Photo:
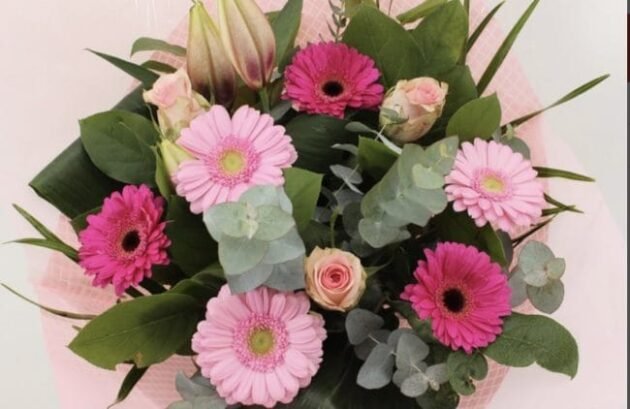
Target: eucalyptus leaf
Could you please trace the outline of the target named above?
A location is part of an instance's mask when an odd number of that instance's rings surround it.
[[[429,379],[429,384],[433,390],[439,390],[440,385],[449,381],[449,378],[447,366],[445,363],[439,363],[428,367],[425,372],[426,377]]]
[[[330,169],[333,174],[348,184],[360,184],[363,180],[359,172],[355,169],[350,168],[345,166],[336,164],[337,165],[331,165]]]
[[[488,375],[488,364],[486,359],[481,353],[474,353],[471,355],[459,351],[450,353],[446,363],[449,382],[453,389],[458,393],[462,395],[470,395],[474,393],[476,389],[473,380],[482,380]]]
[[[357,384],[362,387],[369,390],[382,388],[391,382],[394,366],[394,359],[393,350],[386,344],[378,344],[371,352],[359,371],[357,377]]]
[[[537,310],[547,314],[553,314],[561,305],[564,298],[564,286],[562,282],[558,280],[548,281],[547,285],[540,287],[527,286],[527,296]]]
[[[505,319],[502,333],[495,342],[484,350],[485,355],[499,363],[507,366],[522,367],[528,366],[536,362],[542,367],[551,371],[566,374],[572,378],[576,375],[578,366],[578,348],[574,338],[565,328],[550,318],[537,315],[525,315],[514,313],[509,317]]]
[[[382,317],[367,310],[357,308],[352,310],[347,314],[345,322],[345,327],[349,340],[352,345],[357,345],[365,341],[373,331],[379,330],[384,325],[384,321]]]
[[[513,272],[508,282],[511,290],[511,307],[517,307],[524,303],[528,299],[527,293],[527,289],[528,285],[524,280],[524,275],[521,269],[517,267]]]
[[[293,218],[290,214],[283,211],[280,207],[267,205],[264,205],[256,208],[257,215],[256,219],[258,226],[253,236],[256,239],[267,241],[271,241],[276,240],[286,235],[291,229],[295,227],[295,222]]]
[[[365,361],[369,355],[376,345],[380,343],[388,343],[386,344],[391,345],[388,341],[389,336],[392,332],[386,329],[378,329],[370,333],[370,337],[354,347],[355,355],[359,360]]]
[[[219,260],[224,269],[228,281],[232,276],[236,276],[254,268],[264,259],[269,247],[269,243],[263,240],[242,238],[235,238],[228,236],[224,236],[219,244]]]
[[[400,337],[396,349],[396,367],[399,369],[405,369],[417,367],[429,354],[430,351],[428,346],[415,334],[404,333]]]
[[[421,372],[415,372],[409,377],[403,381],[400,387],[403,395],[410,397],[417,397],[422,395],[426,392],[429,387],[429,383],[427,377]]]

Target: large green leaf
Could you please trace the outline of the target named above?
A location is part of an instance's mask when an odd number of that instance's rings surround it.
[[[398,157],[398,155],[381,143],[371,138],[360,137],[358,148],[358,158],[361,169],[371,175],[374,179],[379,180],[384,176],[394,163]]]
[[[483,97],[469,102],[460,108],[449,120],[446,132],[447,135],[456,135],[460,137],[460,141],[470,141],[477,137],[485,139],[489,139],[500,126],[501,118],[501,106],[496,94],[487,97]]]
[[[142,297],[116,305],[87,324],[69,345],[71,350],[94,365],[107,369],[115,369],[115,365],[132,360],[138,368],[144,368],[167,359],[190,339],[203,312],[194,298],[185,295],[165,293],[153,296]]]
[[[426,0],[418,5],[397,16],[397,20],[404,24],[411,23],[425,17],[447,2],[449,0]]]
[[[295,45],[295,39],[300,27],[303,3],[303,0],[289,0],[283,8],[273,20],[271,24],[276,40],[276,64],[282,69],[287,65],[294,49]]]
[[[100,170],[111,178],[125,183],[155,185],[155,173],[156,167],[155,156],[151,148],[158,141],[158,132],[150,121],[140,115],[124,111],[108,111],[87,118],[80,121],[81,141],[91,160]]]
[[[522,367],[537,363],[542,367],[551,371],[565,374],[573,378],[577,374],[579,356],[576,342],[572,335],[562,326],[548,317],[537,315],[525,315],[514,313],[509,317],[505,319],[502,333],[497,340],[483,351],[485,355],[499,363],[507,366]]]
[[[81,141],[77,139],[40,172],[29,184],[36,193],[71,219],[100,206],[104,198],[113,192],[122,189],[123,184],[119,183],[108,177],[95,167],[83,147]],[[142,88],[138,87],[116,105],[116,109],[125,110],[148,116],[150,112],[142,99]]]
[[[129,62],[114,56],[91,50],[87,50],[102,58],[113,65],[142,83],[142,84],[145,89],[149,89],[159,77],[159,75],[153,72],[148,69],[134,63]]]
[[[449,70],[455,66],[460,59],[465,47],[468,36],[468,15],[460,1],[450,1],[440,7],[425,18],[418,27],[412,31],[412,35],[419,47],[420,51],[418,55],[419,66],[423,75],[435,75]]]
[[[293,216],[297,224],[299,232],[305,230],[309,225],[314,213],[321,190],[322,179],[322,175],[298,168],[294,167],[284,170],[285,183],[284,188],[286,193],[293,205]]]
[[[420,50],[410,34],[397,22],[384,14],[376,8],[367,6],[360,6],[358,12],[351,20],[343,35],[343,42],[355,48],[364,54],[369,56],[373,59],[383,75],[383,81],[387,89],[395,84],[398,80],[416,78],[420,73]]]
[[[540,0],[534,0],[509,33],[499,48],[478,82],[478,91],[481,96],[492,80],[504,61],[516,39],[534,11]]]
[[[346,143],[350,140],[351,136],[345,129],[346,121],[333,117],[313,115],[299,115],[289,122],[286,126],[286,133],[292,137],[294,145],[298,152],[298,158],[295,166],[318,173],[327,173],[330,165],[341,162],[343,155],[342,151],[332,148],[334,144]]]
[[[166,218],[167,222],[166,233],[172,243],[169,249],[172,259],[185,273],[191,276],[218,260],[217,243],[210,236],[203,222],[201,215],[195,215],[190,212],[188,202],[178,196],[173,196],[169,202]]]

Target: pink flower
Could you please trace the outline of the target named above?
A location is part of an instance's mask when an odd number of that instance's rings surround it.
[[[159,197],[155,197],[148,187],[144,185],[138,187],[129,185],[123,188],[122,193],[116,192],[104,201],[102,209],[98,214],[87,216],[88,227],[78,234],[81,245],[79,251],[80,265],[86,270],[86,274],[94,276],[93,285],[103,287],[109,284],[113,284],[117,295],[121,295],[128,287],[138,285],[144,278],[152,275],[152,265],[167,265],[169,261],[166,249],[171,243],[164,233],[165,223],[160,221],[162,217],[164,201]]]
[[[161,75],[154,84],[151,90],[145,91],[143,95],[145,102],[150,103],[158,107],[158,121],[162,130],[166,134],[173,133],[174,140],[178,137],[181,129],[189,125],[190,121],[204,111],[202,107],[207,106],[207,101],[192,90],[191,82],[184,68],[182,68],[174,73]]]
[[[537,175],[530,162],[519,153],[515,153],[508,147],[493,141],[488,142],[478,138],[473,143],[465,142],[456,156],[454,168],[445,180],[448,185],[445,190],[449,201],[453,201],[453,209],[458,212],[466,210],[475,222],[480,228],[489,222],[510,233],[516,226],[530,226],[541,216],[545,202],[543,185],[536,179]]]
[[[387,94],[383,103],[380,118],[381,125],[386,126],[385,133],[394,140],[400,143],[406,143],[418,140],[430,130],[442,114],[448,90],[448,85],[429,77],[421,77],[410,80],[401,80]],[[397,123],[389,116],[391,111],[395,112],[398,117],[406,121],[402,123]]]
[[[196,361],[204,377],[208,378],[228,404],[261,405],[271,408],[279,402],[290,403],[302,388],[306,387],[317,372],[323,356],[323,341],[326,337],[323,320],[319,315],[309,314],[309,299],[304,293],[283,293],[264,287],[242,294],[232,295],[227,286],[223,286],[218,296],[207,303],[206,319],[199,324],[197,333],[192,338],[192,348],[198,354]]]
[[[485,347],[494,341],[502,331],[502,317],[511,315],[510,300],[510,289],[506,278],[498,264],[492,262],[487,254],[479,251],[474,247],[456,243],[439,243],[435,251],[425,250],[426,261],[420,261],[414,274],[418,284],[408,284],[401,295],[401,299],[408,300],[420,318],[430,320],[434,336],[442,343],[455,350],[462,348],[469,354],[475,348]]]
[[[322,307],[330,310],[347,311],[356,305],[365,290],[367,276],[359,258],[350,253],[336,249],[321,249],[317,246],[305,261],[306,279],[306,291],[311,298]]]
[[[192,154],[195,159],[181,163],[173,178],[179,195],[185,197],[191,204],[191,212],[201,213],[213,205],[238,200],[242,193],[253,186],[262,185],[282,186],[284,182],[282,169],[290,167],[298,157],[290,137],[286,135],[284,127],[274,126],[272,117],[246,106],[240,107],[231,119],[225,107],[215,105],[206,113],[195,119],[187,129],[183,130],[178,143]]]
[[[292,101],[295,109],[312,114],[323,114],[343,118],[346,108],[377,109],[383,98],[384,87],[378,83],[381,74],[376,67],[373,60],[342,43],[320,43],[309,45],[294,56],[292,63],[285,69],[285,91],[282,98]]]

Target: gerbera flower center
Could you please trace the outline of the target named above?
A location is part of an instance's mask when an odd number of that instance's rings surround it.
[[[333,80],[325,82],[322,86],[322,91],[326,96],[334,98],[339,96],[344,92],[344,88],[343,84],[338,81],[334,80]]]
[[[245,169],[247,165],[247,161],[243,153],[237,150],[226,150],[221,156],[219,160],[220,166],[223,172],[228,175],[231,176],[237,175]]]
[[[121,242],[121,246],[124,251],[128,253],[132,253],[139,247],[141,240],[139,232],[136,230],[131,230],[124,235]]]
[[[254,328],[250,334],[249,339],[249,345],[250,351],[254,354],[258,356],[262,356],[266,355],[273,350],[275,343],[273,332],[270,329],[263,327],[259,328]]]
[[[443,305],[452,313],[459,313],[463,311],[466,306],[466,300],[464,295],[461,290],[456,288],[452,288],[445,291],[442,296]]]
[[[505,185],[502,179],[495,175],[488,175],[483,178],[481,182],[481,186],[489,193],[498,194],[503,193],[505,189]]]

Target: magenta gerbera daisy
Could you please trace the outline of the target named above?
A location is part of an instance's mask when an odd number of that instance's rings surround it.
[[[383,100],[384,88],[378,82],[381,75],[373,60],[345,44],[328,42],[309,45],[294,56],[292,63],[284,71],[285,83],[284,99],[292,101],[294,108],[299,111],[304,111],[311,114],[324,114],[336,117],[343,118],[346,108],[377,109]]]
[[[434,336],[442,343],[456,350],[461,348],[470,354],[473,349],[488,346],[502,331],[502,317],[510,315],[510,289],[506,278],[499,265],[491,261],[488,255],[471,246],[455,243],[439,243],[435,251],[425,250],[426,261],[420,261],[414,275],[419,283],[407,285],[400,298],[410,301],[419,318],[430,320]]]
[[[191,153],[194,159],[182,163],[173,177],[178,195],[185,197],[190,203],[191,212],[199,214],[216,204],[237,200],[250,187],[258,185],[268,185],[281,186],[284,182],[282,169],[290,167],[298,157],[290,137],[285,134],[285,128],[274,124],[272,117],[247,106],[240,107],[232,118],[224,107],[215,105],[207,112],[193,120],[189,128],[183,130],[177,142]]]
[[[465,142],[457,154],[453,170],[446,178],[446,191],[448,200],[453,202],[453,209],[458,212],[466,210],[479,228],[489,222],[508,233],[518,226],[530,226],[542,215],[542,210],[545,204],[543,183],[536,179],[537,173],[533,168],[531,162],[505,145],[492,141],[487,141],[477,138],[473,143]]]
[[[164,204],[163,199],[154,195],[146,185],[137,186],[129,185],[123,188],[122,192],[116,192],[104,200],[101,210],[98,214],[87,216],[88,225],[79,235],[81,246],[79,250],[79,263],[86,271],[87,275],[93,276],[93,285],[103,287],[113,283],[116,294],[120,295],[128,288],[139,284],[144,278],[152,276],[152,265],[167,265],[169,261],[166,249],[171,244],[164,232],[165,222],[161,221]]]
[[[260,405],[271,408],[279,402],[290,403],[302,388],[309,386],[312,377],[317,373],[323,355],[323,341],[326,337],[323,319],[318,315],[309,313],[310,303],[305,293],[284,293],[263,286],[243,294],[232,294],[227,286],[223,286],[217,297],[210,300],[207,305],[206,319],[199,324],[197,333],[192,338],[192,348],[198,354],[196,361],[204,377],[208,378],[228,404]]]

